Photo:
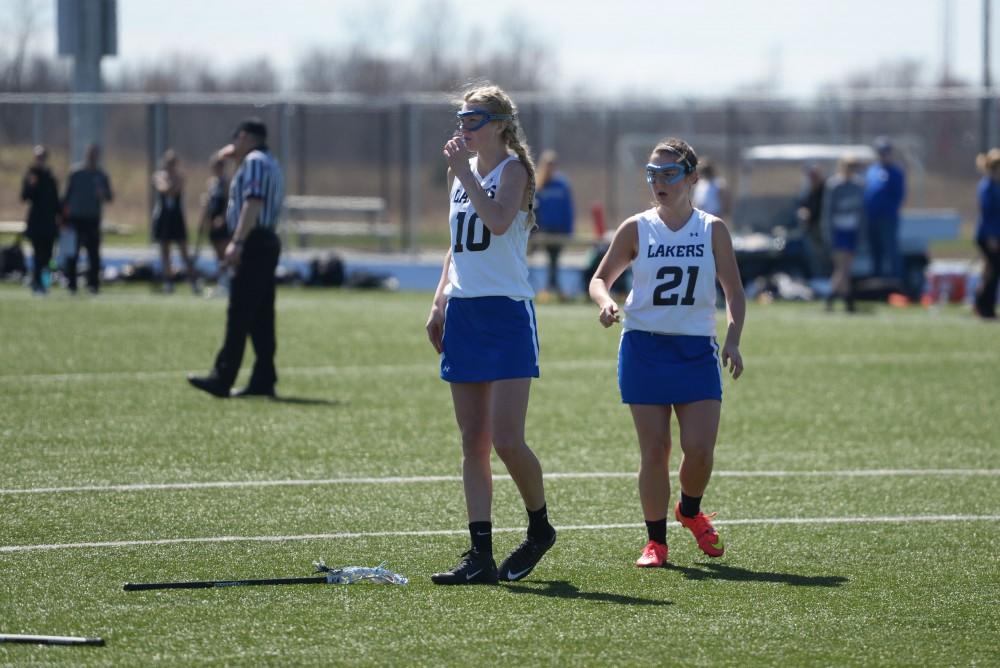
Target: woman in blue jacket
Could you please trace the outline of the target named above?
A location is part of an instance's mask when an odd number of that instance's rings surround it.
[[[976,314],[985,319],[995,319],[998,287],[1000,280],[1000,148],[993,148],[988,153],[977,155],[977,166],[984,176],[980,181],[977,190],[979,210],[977,229],[975,238],[984,258],[984,267],[980,283],[977,289],[974,306]]]
[[[539,161],[535,211],[538,231],[548,237],[544,245],[549,257],[547,284],[547,290],[561,297],[562,293],[558,283],[559,259],[563,246],[573,233],[574,211],[572,193],[569,183],[565,175],[556,170],[557,155],[554,151],[548,150],[542,153]]]

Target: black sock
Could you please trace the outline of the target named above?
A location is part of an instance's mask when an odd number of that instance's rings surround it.
[[[667,544],[667,521],[665,516],[663,519],[650,521],[646,519],[645,523],[647,528],[648,540],[654,541],[661,544]]]
[[[703,497],[694,497],[688,496],[682,492],[681,494],[680,509],[681,515],[691,518],[695,517],[700,511],[700,504]]]
[[[480,554],[488,556],[492,556],[492,522],[489,521],[469,522],[469,530],[473,549]]]
[[[547,519],[547,505],[543,505],[540,509],[533,511],[526,509],[528,516],[528,523],[527,534],[534,539],[545,541],[550,539],[555,531]]]

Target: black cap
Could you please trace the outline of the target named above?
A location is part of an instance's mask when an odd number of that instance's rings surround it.
[[[240,122],[235,129],[231,137],[235,139],[238,134],[244,131],[263,140],[267,139],[267,129],[265,124],[260,118],[254,117],[249,117]]]

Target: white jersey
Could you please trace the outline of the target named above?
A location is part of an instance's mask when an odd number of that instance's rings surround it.
[[[451,190],[451,200],[449,221],[452,253],[444,294],[449,297],[469,297],[504,296],[519,300],[533,299],[534,291],[528,279],[527,246],[529,231],[525,225],[528,212],[519,210],[504,235],[492,234],[477,214],[460,181],[456,177]],[[518,158],[512,154],[483,177],[477,172],[475,157],[470,160],[472,171],[490,198],[494,197],[499,185],[504,166]]]
[[[624,305],[624,329],[669,334],[716,336],[716,270],[712,244],[711,215],[696,208],[680,230],[671,231],[661,219],[653,207],[637,216],[638,252],[632,263],[632,289]]]

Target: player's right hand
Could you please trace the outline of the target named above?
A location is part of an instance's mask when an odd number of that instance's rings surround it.
[[[436,352],[440,354],[443,350],[444,311],[435,304],[432,308],[426,324],[426,330],[431,344],[434,348]]]
[[[618,305],[613,300],[602,307],[600,311],[599,318],[602,325],[607,328],[615,323],[620,322],[620,313]]]

